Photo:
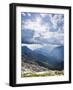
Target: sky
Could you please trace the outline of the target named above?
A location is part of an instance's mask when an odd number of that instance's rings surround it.
[[[64,45],[64,15],[62,14],[48,13],[38,13],[26,12],[22,12],[21,15],[21,40],[23,44],[43,44],[41,45],[47,44],[45,45],[51,44],[55,44]]]

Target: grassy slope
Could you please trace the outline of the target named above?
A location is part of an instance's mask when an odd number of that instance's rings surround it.
[[[23,73],[22,72],[21,77],[42,77],[45,76],[43,77],[48,76],[57,76],[55,75],[59,76],[64,75],[64,72],[62,71],[53,71],[52,70],[48,71],[46,74],[46,72],[42,73],[38,74],[40,73]]]
[[[56,76],[64,75],[64,71],[62,70],[63,71],[55,70],[50,70],[47,68],[40,66],[36,63],[34,62],[30,63],[26,62],[22,62],[21,66],[22,66],[21,72],[21,76],[22,78],[25,77],[41,77],[45,76],[43,77],[48,76],[55,76],[58,75]]]

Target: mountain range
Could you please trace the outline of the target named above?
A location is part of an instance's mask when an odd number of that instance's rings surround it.
[[[29,63],[32,62],[34,62],[38,64],[40,66],[42,66],[49,69],[56,70],[63,70],[64,68],[64,46],[59,46],[52,48],[53,47],[44,46],[44,47],[33,50],[32,50],[26,46],[22,46],[21,50],[22,48],[21,52],[22,50],[22,55],[23,59],[22,59],[24,63],[25,61]]]

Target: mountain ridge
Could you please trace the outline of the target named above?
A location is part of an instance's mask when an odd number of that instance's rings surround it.
[[[48,57],[42,54],[38,53],[36,53],[36,52],[29,49],[29,48],[25,46],[23,47],[22,48],[22,56],[23,58],[26,54],[30,59],[30,60],[35,59],[33,60],[39,64],[39,65],[52,69],[59,69],[60,70],[64,68],[64,64],[63,66],[64,62],[63,59],[61,62],[57,62],[59,61],[55,58],[57,57],[50,56]]]

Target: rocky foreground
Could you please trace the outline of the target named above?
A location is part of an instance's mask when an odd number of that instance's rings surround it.
[[[64,71],[62,70],[58,71],[60,70],[51,70],[45,67],[40,65],[36,62],[34,60],[30,61],[32,60],[25,60],[25,58],[22,58],[21,71],[21,75],[22,79],[24,77],[38,77],[42,76],[40,77],[47,76],[53,76],[57,75],[61,76],[59,75],[64,75]]]

